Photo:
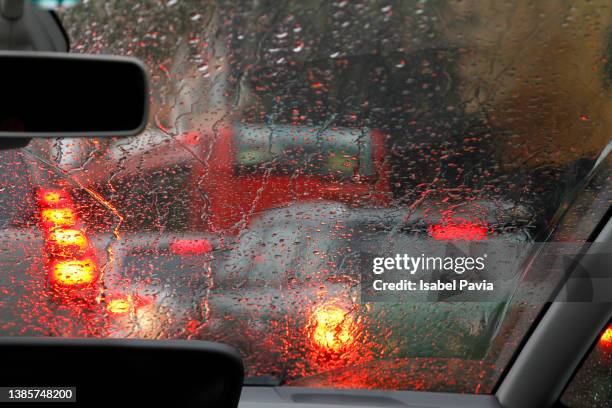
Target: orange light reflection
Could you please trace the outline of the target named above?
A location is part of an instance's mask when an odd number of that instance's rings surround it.
[[[53,266],[52,273],[52,278],[54,282],[62,285],[69,286],[88,284],[94,282],[96,278],[96,269],[93,260],[88,258],[81,260],[71,260],[58,262]]]

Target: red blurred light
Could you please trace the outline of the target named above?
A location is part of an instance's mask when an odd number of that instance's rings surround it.
[[[436,240],[461,240],[468,241],[483,240],[487,238],[487,227],[468,221],[459,221],[461,222],[452,221],[447,223],[430,225],[428,229],[431,236]]]
[[[91,258],[81,259],[76,259],[56,262],[56,263],[52,265],[50,277],[52,284],[70,287],[88,285],[95,282],[98,276],[96,267],[94,262]]]
[[[40,189],[38,192],[38,199],[41,207],[49,207],[66,206],[70,204],[71,202],[70,196],[64,190],[44,189]]]
[[[86,236],[81,230],[66,228],[56,228],[51,230],[47,238],[47,242],[50,250],[54,255],[64,257],[72,255],[83,255],[88,249],[88,241]]]
[[[74,226],[76,222],[76,218],[74,213],[72,209],[68,208],[51,208],[49,209],[43,209],[41,213],[41,217],[43,224],[47,227],[55,227]]]
[[[612,325],[609,325],[601,336],[599,341],[599,345],[607,349],[612,349]]]
[[[93,249],[85,232],[79,228],[78,218],[75,212],[70,194],[65,189],[42,189],[37,190],[37,197],[40,210],[41,224],[49,257],[49,262],[47,267],[49,283],[53,289],[53,300],[65,304],[81,306],[85,304],[91,304],[96,301],[96,284],[100,277]]]
[[[106,308],[109,313],[117,315],[125,314],[129,313],[133,306],[133,303],[131,297],[132,296],[128,296],[124,298],[119,298],[110,300],[107,305]]]
[[[212,244],[208,240],[204,239],[181,239],[170,243],[170,248],[171,252],[177,255],[195,255],[212,252],[213,248]]]
[[[350,347],[355,341],[355,334],[356,324],[352,316],[348,310],[334,305],[322,305],[314,310],[311,317],[311,326],[313,327],[312,338],[313,344],[318,348],[331,353],[338,353]]]

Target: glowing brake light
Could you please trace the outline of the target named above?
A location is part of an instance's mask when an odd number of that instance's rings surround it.
[[[91,284],[97,280],[97,273],[95,265],[92,259],[88,258],[83,260],[74,260],[60,261],[55,263],[52,268],[52,274],[51,279],[53,283],[65,286],[78,286]]]
[[[311,318],[311,322],[313,327],[312,338],[314,345],[323,350],[329,352],[337,353],[346,349],[355,342],[355,338],[354,333],[356,326],[355,322],[349,311],[337,306],[329,305],[322,305],[314,310]]]
[[[211,252],[213,248],[212,244],[206,239],[181,239],[170,243],[170,248],[171,252],[177,255],[196,255]]]
[[[599,339],[599,345],[606,348],[607,349],[612,349],[612,325],[609,325]]]
[[[49,233],[47,241],[52,251],[53,252],[58,255],[67,255],[71,253],[82,254],[88,249],[88,241],[85,235],[80,229],[56,228]]]
[[[42,200],[45,204],[50,205],[57,205],[61,198],[61,196],[58,192],[50,191],[42,194]]]
[[[73,226],[76,222],[76,218],[72,209],[68,208],[52,208],[48,209],[42,209],[41,216],[43,224],[48,227],[65,226]]]
[[[66,206],[71,202],[70,198],[65,191],[61,190],[55,190],[41,189],[38,194],[38,198],[41,206],[48,207],[56,207],[60,205]]]
[[[109,301],[106,307],[108,312],[115,314],[125,314],[129,312],[132,306],[132,302],[129,296],[126,298],[120,298]]]
[[[41,217],[42,230],[48,252],[48,278],[54,293],[54,298],[62,302],[71,303],[76,300],[80,305],[82,300],[88,302],[95,301],[99,274],[95,258],[95,252],[82,228],[75,211],[71,196],[65,189],[39,189],[37,194]]]
[[[487,227],[468,221],[452,221],[440,224],[430,225],[428,229],[430,235],[436,240],[459,240],[470,241],[485,240],[487,237]]]

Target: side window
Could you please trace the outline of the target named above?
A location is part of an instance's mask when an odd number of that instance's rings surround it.
[[[612,323],[610,323],[600,337],[598,342],[580,368],[561,398],[561,402],[566,406],[572,408],[599,408],[612,407]]]

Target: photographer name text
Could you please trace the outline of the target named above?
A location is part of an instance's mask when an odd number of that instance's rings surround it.
[[[467,272],[473,271],[477,273],[485,270],[487,254],[477,257],[464,256],[458,257],[425,256],[423,253],[419,256],[413,256],[406,254],[398,254],[392,257],[377,257],[372,260],[372,272],[378,279],[372,280],[372,289],[379,292],[384,291],[494,291],[494,283],[486,280],[450,279],[426,279],[414,276],[415,274],[430,273],[435,272],[460,276]],[[385,281],[383,274],[393,271],[394,281]],[[398,274],[404,276],[411,279],[397,279]]]

